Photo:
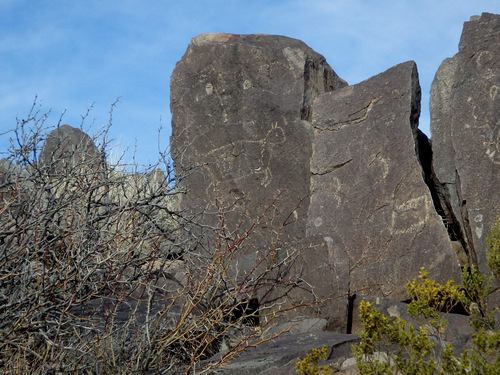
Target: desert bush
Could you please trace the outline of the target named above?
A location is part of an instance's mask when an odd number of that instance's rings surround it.
[[[106,374],[139,373],[210,373],[250,345],[259,345],[261,333],[282,311],[274,306],[258,306],[255,296],[262,289],[290,288],[300,284],[300,279],[286,273],[301,249],[282,251],[284,242],[279,236],[280,228],[287,225],[287,217],[278,225],[267,249],[262,249],[256,265],[243,278],[237,279],[230,272],[233,262],[259,228],[277,221],[274,204],[279,195],[262,208],[262,215],[252,220],[251,226],[226,233],[224,220],[232,205],[219,207],[220,225],[207,228],[191,214],[187,215],[176,207],[176,182],[183,178],[183,170],[174,174],[167,152],[161,153],[159,164],[147,169],[128,172],[106,161],[108,126],[93,139],[99,152],[84,154],[77,150],[67,149],[56,158],[40,160],[43,145],[51,128],[44,125],[47,118],[35,104],[28,117],[19,121],[12,133],[10,150],[0,165],[0,367],[5,374],[91,373]],[[204,236],[210,236],[212,247],[202,255],[191,250],[204,241]],[[224,344],[227,350],[217,361],[200,366],[200,361],[219,351]],[[160,167],[167,173],[151,172]],[[57,147],[65,147],[64,139]]]
[[[361,374],[500,374],[500,336],[498,307],[488,307],[488,297],[492,291],[493,276],[480,273],[475,266],[464,268],[462,275],[463,286],[459,286],[450,281],[443,286],[429,279],[425,270],[421,270],[419,278],[408,282],[407,291],[412,299],[407,308],[410,315],[421,323],[416,327],[400,318],[390,319],[379,312],[373,304],[363,301],[360,305],[360,314],[364,328],[360,335],[361,342],[353,347],[353,353],[356,357]],[[471,325],[474,329],[472,336],[472,345],[462,353],[455,353],[452,345],[443,341],[442,333],[447,323],[444,313],[448,313],[457,305],[461,305],[467,311]],[[487,264],[495,276],[499,276],[500,240],[500,218],[493,226],[487,240]]]
[[[296,370],[299,375],[327,375],[331,374],[330,366],[318,366],[319,362],[326,360],[327,354],[328,349],[326,345],[319,349],[312,349],[311,352],[306,355],[306,357],[300,360],[296,364]]]

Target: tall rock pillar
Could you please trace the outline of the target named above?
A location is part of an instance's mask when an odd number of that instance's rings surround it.
[[[486,13],[479,17],[473,17],[470,22],[465,23],[459,46],[459,52],[452,58],[446,59],[439,68],[432,85],[431,96],[431,123],[434,171],[441,186],[441,193],[451,234],[464,248],[472,264],[477,264],[482,272],[486,271],[486,238],[492,224],[500,213],[500,188],[498,184],[500,173],[500,16]]]
[[[420,107],[420,89],[415,62],[406,62],[358,84],[318,96],[313,105],[312,126],[314,130],[313,152],[311,161],[312,187],[315,191],[310,200],[307,236],[323,236],[330,244],[330,274],[347,275],[350,292],[367,287],[361,294],[375,295],[400,300],[407,298],[405,286],[410,279],[417,277],[421,267],[425,267],[432,278],[441,281],[460,277],[460,269],[441,217],[437,214],[430,190],[426,184],[422,162],[423,145],[428,139],[417,130]]]
[[[327,64],[324,58],[298,40],[278,36],[256,35],[205,34],[194,38],[183,57],[174,70],[171,80],[172,133],[171,146],[177,174],[192,171],[178,184],[190,190],[181,207],[205,212],[204,220],[215,225],[218,217],[215,206],[231,205],[231,220],[226,221],[231,231],[244,226],[261,215],[279,192],[284,191],[273,205],[276,220],[269,224],[269,233],[262,233],[261,239],[256,239],[254,250],[264,246],[283,218],[293,211],[298,203],[310,194],[309,160],[312,152],[310,118],[311,104],[318,95],[347,85]],[[288,229],[287,234],[295,239],[305,237],[305,222],[300,220]],[[307,214],[307,200],[294,213],[296,219]],[[248,253],[248,266],[252,267],[253,255]],[[241,223],[241,216],[249,217],[248,223]]]

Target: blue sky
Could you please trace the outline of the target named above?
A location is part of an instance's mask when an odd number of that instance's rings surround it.
[[[163,127],[160,143],[162,149],[167,148],[170,134],[169,81],[173,69],[184,53],[191,39],[199,34],[209,32],[278,34],[300,39],[324,56],[337,73],[350,84],[355,84],[404,61],[416,60],[423,94],[422,103],[421,129],[430,136],[428,105],[430,85],[442,60],[456,54],[463,24],[471,16],[487,12],[500,14],[500,0],[396,0],[282,0],[271,1],[169,0],[90,0],[84,1],[50,0],[0,0],[0,134],[15,127],[16,119],[26,117],[36,95],[43,111],[52,110],[46,124],[56,124],[64,110],[63,122],[79,127],[86,110],[93,106],[83,128],[92,133],[108,123],[110,104],[120,97],[120,102],[114,110],[111,136],[114,140],[116,154],[129,148],[124,161],[130,162],[132,151],[136,149],[136,163],[147,164],[157,161],[158,127]],[[0,151],[7,149],[9,133],[0,135]]]

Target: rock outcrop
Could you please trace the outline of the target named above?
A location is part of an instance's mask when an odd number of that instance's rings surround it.
[[[477,264],[482,272],[486,272],[486,239],[490,227],[500,213],[500,94],[498,93],[500,85],[500,16],[486,13],[479,17],[473,17],[471,21],[465,23],[459,47],[459,51],[455,56],[444,61],[436,74],[431,91],[431,122],[433,158],[434,170],[445,216],[451,237],[462,246],[471,264]],[[495,300],[500,301],[500,295]]]
[[[325,274],[336,280],[343,280],[344,284],[337,287],[337,293],[347,290],[351,292],[369,287],[362,293],[402,300],[406,298],[405,285],[409,279],[417,277],[420,268],[425,267],[437,279],[444,282],[448,277],[460,278],[460,269],[441,218],[436,212],[430,191],[426,184],[419,154],[422,150],[418,142],[425,142],[425,137],[417,130],[420,105],[420,90],[416,65],[409,61],[356,85],[322,95],[316,99],[312,109],[313,151],[311,162],[311,188],[314,192],[309,208],[307,236],[323,236],[330,250],[322,259]]]
[[[41,152],[39,161],[44,165],[48,166],[55,171],[62,171],[76,167],[93,168],[97,167],[104,160],[100,156],[99,150],[91,138],[84,132],[80,129],[72,127],[69,125],[63,125],[58,127],[50,133],[45,141]]]
[[[300,312],[329,319],[329,330],[349,332],[350,310],[349,295],[361,290],[363,294],[382,296],[399,300],[406,300],[405,286],[408,280],[417,276],[420,268],[425,267],[436,281],[460,277],[460,267],[441,216],[437,212],[434,195],[429,188],[430,155],[429,140],[417,129],[420,106],[420,90],[415,63],[407,62],[357,85],[349,86],[334,73],[321,56],[297,40],[281,37],[258,35],[205,34],[195,38],[174,71],[171,82],[172,136],[173,157],[178,171],[194,168],[189,176],[179,183],[188,191],[182,203],[183,208],[210,210],[224,205],[231,206],[231,219],[224,222],[231,233],[243,225],[240,217],[257,218],[278,190],[287,190],[275,206],[277,218],[293,211],[297,221],[283,231],[289,245],[303,249],[292,272],[299,275],[314,290],[312,295],[300,289],[287,292],[287,304],[296,305],[337,296],[345,296]],[[264,246],[279,224],[278,220],[259,238],[254,240],[251,251],[239,257],[237,264],[243,270],[255,266],[255,253]]]
[[[326,322],[318,319],[303,317],[298,317],[277,327],[275,331],[284,330],[289,330],[273,340],[267,341],[255,348],[251,348],[238,355],[233,361],[215,373],[222,375],[230,375],[234,374],[249,375],[257,374],[268,375],[287,375],[297,374],[295,363],[305,357],[305,353],[320,348],[324,345],[328,346],[327,360],[319,364],[323,366],[330,365],[333,374],[347,374],[346,369],[352,365],[351,345],[358,343],[360,339],[355,335],[334,333],[325,330]],[[218,355],[211,360],[217,359]]]
[[[258,289],[262,305],[270,301],[282,307],[306,306],[289,312],[286,322],[261,335],[262,344],[239,355],[219,374],[293,374],[296,361],[310,350],[326,344],[330,347],[328,361],[340,374],[357,373],[349,350],[362,326],[355,312],[361,300],[373,301],[386,315],[410,319],[405,311],[406,283],[417,276],[421,267],[425,267],[432,279],[442,282],[451,278],[460,281],[461,266],[474,265],[486,272],[486,235],[500,211],[500,16],[485,13],[466,22],[457,55],[444,61],[437,73],[430,93],[432,142],[418,129],[421,96],[415,62],[405,62],[359,84],[348,86],[319,55],[300,41],[280,36],[258,35],[203,34],[195,38],[173,72],[171,84],[172,134],[171,147],[182,200],[165,200],[163,208],[173,206],[186,214],[184,226],[198,220],[200,230],[221,226],[231,240],[244,238],[248,226],[261,217],[259,226],[243,252],[234,254],[233,284],[256,268],[260,254],[276,241],[283,250],[301,249],[293,265],[287,264],[289,275],[300,275],[300,287],[287,290],[286,296]],[[48,135],[40,156],[39,164],[60,177],[79,168],[101,168],[105,161],[88,134],[64,124]],[[106,189],[106,198],[115,202],[131,194],[140,197],[167,184],[165,175],[157,169],[138,182],[127,176],[113,175],[120,189]],[[183,243],[181,238],[170,255],[173,265],[162,281],[162,288],[176,293],[182,285],[185,256]],[[459,351],[468,345],[471,329],[464,316],[452,315],[442,337]],[[0,160],[0,185],[28,172],[6,160]],[[265,341],[281,330],[287,332],[272,340]],[[490,300],[499,306],[500,292]],[[8,190],[0,198],[4,200],[11,198]],[[201,242],[212,240],[205,232]],[[5,223],[3,232],[11,230]]]
[[[190,189],[183,206],[208,208],[207,212],[213,211],[216,201],[230,205],[243,197],[245,206],[239,209],[239,214],[247,212],[254,220],[280,191],[284,191],[275,207],[279,217],[288,214],[301,199],[310,194],[309,160],[312,152],[310,119],[312,102],[319,95],[346,85],[327,64],[324,58],[296,39],[264,35],[204,34],[194,38],[183,58],[177,65],[171,79],[172,149],[177,171],[187,171],[193,166],[199,166],[181,183]],[[299,239],[305,236],[305,223],[301,220],[287,234]],[[307,206],[297,209],[296,216],[303,217],[307,212]],[[263,233],[263,241],[270,241]]]

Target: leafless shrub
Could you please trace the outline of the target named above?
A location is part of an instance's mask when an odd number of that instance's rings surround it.
[[[112,374],[133,373],[210,373],[239,352],[264,340],[262,333],[273,319],[283,311],[276,305],[259,306],[256,296],[262,291],[292,288],[300,283],[300,279],[291,277],[287,272],[300,249],[290,249],[280,237],[281,228],[291,219],[285,217],[275,229],[276,237],[257,256],[255,266],[243,276],[235,274],[234,261],[260,227],[276,222],[273,200],[247,228],[241,226],[229,233],[224,221],[233,206],[219,207],[219,226],[204,227],[199,217],[188,216],[176,207],[175,180],[183,179],[182,173],[173,176],[171,166],[163,153],[163,168],[167,173],[149,170],[127,174],[105,161],[107,145],[106,131],[95,141],[98,152],[82,154],[77,150],[66,150],[56,158],[40,160],[42,145],[47,137],[46,116],[39,114],[34,106],[28,118],[18,121],[8,158],[0,162],[0,367],[6,374],[29,373],[33,374],[86,373]],[[226,350],[219,360],[202,368],[197,367],[200,361],[221,350]],[[211,237],[211,247],[203,252],[192,252],[204,239],[199,235]],[[63,141],[54,148],[59,152],[67,144]]]

